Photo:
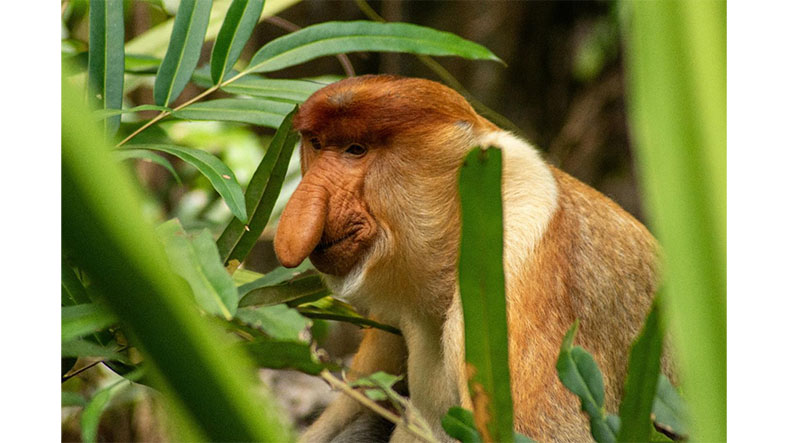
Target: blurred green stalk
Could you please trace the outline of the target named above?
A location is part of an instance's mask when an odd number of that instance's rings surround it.
[[[639,1],[623,4],[632,14],[627,44],[630,103],[639,172],[643,181],[649,218],[663,249],[665,266],[665,302],[670,330],[674,335],[682,382],[692,414],[691,438],[696,441],[724,441],[726,437],[726,169],[726,3],[721,1]]]
[[[197,426],[197,433],[212,441],[287,441],[291,439],[290,430],[284,425],[274,401],[255,378],[253,368],[245,356],[231,352],[219,333],[200,317],[188,288],[172,271],[161,244],[157,241],[153,229],[141,216],[140,196],[129,175],[111,155],[95,124],[95,120],[76,90],[63,76],[62,89],[61,127],[62,135],[62,246],[79,266],[87,272],[107,303],[145,354],[145,361],[155,378],[164,382],[162,388]]]

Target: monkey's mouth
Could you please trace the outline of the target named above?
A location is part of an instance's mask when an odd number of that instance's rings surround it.
[[[325,230],[318,244],[309,255],[310,259],[315,267],[323,273],[338,276],[347,275],[359,262],[364,252],[372,242],[375,233],[374,226],[367,222],[358,222],[346,227],[347,231],[343,235],[337,236],[329,236]]]
[[[341,237],[333,239],[330,239],[325,236],[325,232],[321,239],[320,243],[316,246],[313,252],[322,252],[330,248],[351,238],[355,235],[358,230],[354,230]]]

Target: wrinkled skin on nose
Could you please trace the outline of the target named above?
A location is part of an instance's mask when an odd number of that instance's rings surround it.
[[[288,202],[281,216],[274,242],[274,249],[281,264],[286,267],[296,267],[308,256],[317,269],[324,273],[340,276],[347,275],[361,259],[364,253],[371,245],[377,232],[377,224],[370,213],[362,195],[364,170],[343,160],[339,152],[322,151],[306,171],[301,182]]]

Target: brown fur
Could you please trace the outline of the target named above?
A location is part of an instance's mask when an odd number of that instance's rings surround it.
[[[508,282],[510,336],[524,338],[510,341],[510,371],[524,382],[513,382],[513,398],[517,430],[539,441],[576,441],[581,436],[590,441],[587,418],[579,413],[579,400],[562,386],[554,368],[562,338],[575,319],[580,319],[580,327],[576,342],[593,354],[602,372],[606,387],[606,403],[608,410],[616,411],[623,391],[629,345],[637,333],[650,304],[649,294],[654,293],[657,279],[655,257],[642,252],[655,250],[656,244],[643,226],[609,199],[557,169],[553,169],[560,191],[559,206],[542,241],[523,272],[512,282]]]
[[[458,171],[467,152],[478,144],[495,145],[504,152],[504,254],[509,324],[509,352],[516,429],[540,441],[589,441],[588,421],[579,410],[579,401],[558,381],[555,365],[562,337],[575,318],[581,319],[577,342],[594,355],[604,375],[608,410],[616,410],[622,391],[630,343],[640,327],[657,284],[656,243],[644,227],[610,200],[555,168],[548,168],[531,147],[480,117],[459,94],[435,82],[389,76],[365,76],[341,81],[318,91],[305,102],[293,122],[303,137],[301,150],[304,179],[283,213],[274,246],[283,264],[294,267],[309,254],[333,291],[381,321],[400,327],[404,337],[369,330],[351,367],[354,373],[407,370],[411,399],[441,441],[450,440],[440,427],[440,419],[451,405],[470,406],[465,376],[463,328],[456,273],[460,228],[459,205],[456,183]],[[302,438],[306,441],[328,441],[336,436],[364,411],[344,396],[330,407]],[[347,154],[346,147],[357,142],[369,149],[362,157]],[[413,438],[398,426],[390,439],[398,443]],[[331,255],[320,258],[320,245],[332,245]]]

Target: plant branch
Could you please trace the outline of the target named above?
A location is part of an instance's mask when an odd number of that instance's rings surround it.
[[[339,390],[373,411],[396,425],[401,425],[406,430],[419,439],[428,442],[437,442],[434,437],[423,430],[418,428],[407,422],[400,417],[388,410],[382,407],[361,393],[355,390],[345,382],[337,378],[327,370],[323,370],[319,375],[333,387]]]

